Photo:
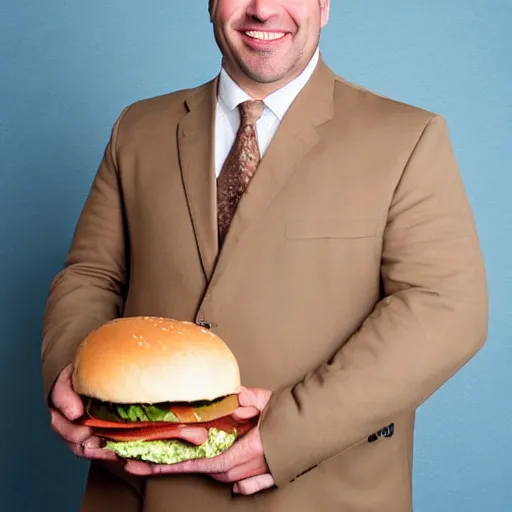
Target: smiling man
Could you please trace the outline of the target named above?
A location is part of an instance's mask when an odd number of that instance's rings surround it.
[[[283,2],[214,1],[210,3],[210,13],[213,21],[215,38],[223,56],[223,68],[236,83],[243,90],[253,98],[262,99],[293,81],[302,74],[318,48],[321,29],[327,24],[329,12],[329,0],[296,0]]]
[[[119,116],[80,218],[66,264],[51,286],[45,321],[42,353],[44,381],[54,429],[76,455],[92,461],[81,511],[168,512],[186,509],[192,512],[410,512],[412,508],[412,462],[415,410],[475,355],[487,337],[487,296],[485,272],[474,222],[444,120],[439,115],[376,95],[339,77],[325,63],[319,51],[320,34],[329,17],[329,0],[216,0],[209,5],[216,41],[223,55],[221,73],[203,86],[141,101],[126,108]],[[89,332],[115,317],[143,315],[162,316],[209,325],[229,346],[239,363],[243,385],[234,419],[260,417],[256,426],[224,453],[213,458],[166,465],[121,460],[101,446],[90,430],[73,422],[83,414],[83,404],[71,388],[72,361],[78,344]],[[204,443],[207,431],[183,429],[182,438],[193,444]]]

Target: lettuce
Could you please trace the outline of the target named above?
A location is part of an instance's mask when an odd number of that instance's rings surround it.
[[[133,422],[141,421],[168,422],[175,422],[179,423],[179,420],[174,413],[168,410],[159,409],[159,408],[153,405],[116,405],[116,411],[120,418]]]
[[[237,437],[236,431],[229,433],[210,427],[208,440],[199,446],[195,446],[183,441],[176,439],[165,440],[145,441],[140,440],[134,441],[108,441],[106,444],[106,449],[112,450],[119,456],[123,458],[132,458],[153,463],[172,464],[186,460],[202,458],[210,458],[219,455],[232,446]]]

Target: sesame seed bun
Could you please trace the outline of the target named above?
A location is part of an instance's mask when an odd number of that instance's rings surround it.
[[[129,317],[110,321],[89,334],[80,345],[75,357],[72,379],[73,387],[76,393],[103,401],[117,403],[131,403],[188,402],[200,400],[210,400],[240,392],[240,374],[236,359],[225,343],[211,331],[191,322],[155,317]]]

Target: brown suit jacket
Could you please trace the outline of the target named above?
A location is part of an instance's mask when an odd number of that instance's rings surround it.
[[[470,209],[444,120],[438,115],[387,99],[342,80],[322,61],[284,118],[234,218],[225,242],[218,252],[212,143],[216,80],[199,87],[139,102],[126,109],[118,119],[77,227],[66,264],[51,286],[43,337],[44,390],[47,394],[61,369],[72,359],[77,344],[90,330],[117,316],[159,315],[181,319],[211,321],[238,358],[244,385],[269,388],[275,392],[261,423],[262,442],[277,487],[251,497],[232,496],[230,488],[202,476],[159,477],[145,481],[114,476],[92,463],[83,506],[86,511],[111,510],[110,497],[124,495],[126,512],[141,510],[140,494],[145,496],[144,512],[181,510],[218,512],[235,511],[290,512],[331,511],[410,512],[414,410],[463,366],[485,342],[487,328],[487,292],[483,260]],[[368,443],[368,436],[393,422],[395,435]]]

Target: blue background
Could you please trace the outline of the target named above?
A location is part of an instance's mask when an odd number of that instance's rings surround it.
[[[3,416],[0,426],[0,488],[1,510],[69,512],[78,508],[87,465],[73,458],[50,431],[42,397],[39,358],[41,323],[49,281],[63,262],[73,229],[114,121],[122,108],[133,101],[206,81],[218,71],[219,57],[208,21],[205,1],[152,0],[145,2],[122,0],[75,2],[60,0],[49,2],[0,0],[0,400]],[[512,0],[348,1],[333,0],[330,24],[323,34],[322,50],[326,61],[341,75],[381,93],[440,113],[446,118],[477,221],[487,262],[491,302],[490,333],[486,347],[418,412],[415,470],[415,512],[512,512],[512,356],[510,303],[512,298],[511,232],[512,156]]]

